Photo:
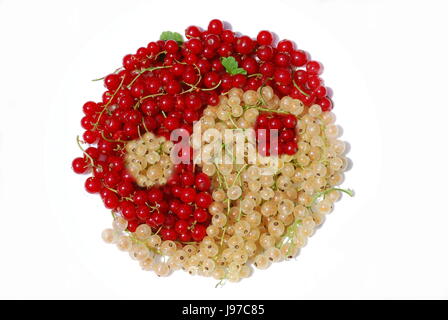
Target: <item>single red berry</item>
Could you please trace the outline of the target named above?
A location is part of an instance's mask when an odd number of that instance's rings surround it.
[[[272,77],[270,76],[274,75],[275,69],[275,65],[271,62],[265,62],[261,64],[259,70],[262,75],[268,77]]]
[[[121,211],[122,216],[128,221],[131,221],[136,219],[136,212],[135,207],[131,202],[125,201],[127,202],[124,202],[120,205]]]
[[[85,130],[89,130],[93,129],[93,127],[94,119],[90,116],[86,116],[81,119],[81,125]]]
[[[289,54],[281,52],[280,52],[276,54],[274,58],[274,61],[276,65],[281,67],[285,67],[290,65],[290,58]]]
[[[274,49],[270,46],[260,46],[257,50],[256,54],[259,59],[263,61],[267,61],[271,60],[274,56]]]
[[[163,224],[165,220],[165,215],[157,211],[151,215],[151,217],[152,219],[157,226],[159,226]]]
[[[257,36],[257,41],[259,45],[271,45],[273,41],[273,36],[271,32],[264,30],[262,31],[260,31]]]
[[[332,101],[329,98],[325,97],[321,99],[320,100],[318,103],[321,107],[323,112],[331,111],[333,107]]]
[[[196,188],[200,191],[206,191],[210,189],[211,185],[211,181],[209,176],[204,173],[199,173],[198,175],[197,173],[195,180],[195,184]]]
[[[189,26],[185,31],[185,35],[187,39],[195,38],[199,38],[201,35],[201,31],[198,27],[194,26]]]
[[[174,229],[170,228],[162,228],[160,232],[161,238],[165,241],[171,240],[172,241],[176,241],[178,237],[178,235],[175,231]]]
[[[219,47],[217,51],[219,55],[219,56],[223,57],[227,57],[231,55],[233,51],[233,45],[230,43],[222,43],[220,47]]]
[[[284,52],[291,53],[294,49],[294,44],[289,40],[281,40],[277,45],[277,50],[280,52]]]
[[[326,87],[322,86],[317,87],[314,91],[314,93],[316,97],[317,98],[321,99],[327,96],[327,91]]]
[[[268,128],[269,119],[267,115],[266,114],[262,114],[258,116],[256,121],[257,127],[258,128],[264,128],[264,129]]]
[[[83,110],[84,114],[88,115],[92,115],[100,110],[98,106],[95,102],[91,101],[87,101],[83,106]]]
[[[197,222],[202,223],[207,221],[209,217],[208,211],[206,209],[202,208],[198,208],[194,211],[193,216],[194,218]]]
[[[193,185],[195,181],[195,177],[193,173],[189,172],[186,172],[180,176],[180,180],[182,184],[184,187],[188,187]]]
[[[277,68],[274,74],[274,80],[278,83],[282,85],[287,85],[291,83],[292,82],[292,78],[290,70],[286,68]]]
[[[247,77],[245,75],[241,74],[238,74],[233,76],[232,81],[233,87],[242,88],[246,85],[247,81]]]
[[[321,86],[322,85],[322,81],[320,77],[316,75],[310,75],[307,79],[306,83],[309,89],[314,90]]]
[[[123,182],[117,185],[117,191],[120,196],[125,197],[129,196],[134,190],[132,183],[128,182]]]
[[[280,130],[283,126],[282,122],[279,118],[275,117],[274,117],[269,120],[268,127],[269,129]]]
[[[295,128],[295,127],[297,123],[297,119],[294,115],[290,114],[286,115],[282,118],[283,125],[287,128]]]
[[[302,84],[306,83],[307,79],[308,79],[308,75],[305,70],[298,70],[294,72],[294,82],[297,84]]]
[[[242,62],[241,67],[246,70],[249,75],[257,73],[259,68],[258,62],[254,59],[256,58],[249,57],[246,57]]]
[[[174,226],[175,231],[179,234],[182,234],[188,231],[188,226],[189,228],[188,222],[185,220],[178,220],[175,224],[175,228]]]
[[[218,35],[222,33],[224,28],[223,22],[221,20],[215,19],[213,20],[211,20],[208,26],[208,27],[207,31],[211,34],[216,34]]]
[[[293,155],[298,151],[298,147],[296,142],[292,141],[285,143],[282,149],[287,155]]]
[[[100,191],[101,187],[101,182],[98,178],[94,177],[88,177],[85,183],[85,189],[90,193],[97,193]]]
[[[204,75],[204,84],[206,88],[212,88],[218,85],[218,84],[220,80],[220,76],[215,72],[210,72]]]
[[[153,188],[148,191],[147,196],[148,201],[153,204],[157,203],[161,203],[163,200],[163,194],[161,190],[156,188]]]
[[[143,205],[148,201],[147,194],[145,191],[141,190],[137,190],[134,194],[132,198],[133,198],[134,203],[138,205]]]
[[[104,198],[103,196],[103,201],[106,208],[111,209],[115,209],[117,208],[119,204],[119,200],[117,196],[111,191],[107,189],[106,190],[110,191],[110,194],[107,194]]]
[[[221,43],[221,40],[219,36],[214,34],[211,34],[207,36],[204,42],[205,42],[206,46],[214,51],[215,50],[219,48]]]
[[[201,53],[203,49],[203,45],[201,40],[195,38],[188,40],[185,44],[185,45],[193,54],[197,54],[196,55]]]
[[[104,80],[104,84],[107,89],[113,91],[117,89],[119,87],[121,80],[118,74],[111,74],[107,76],[106,76]]]
[[[184,188],[181,193],[180,198],[183,202],[188,203],[194,202],[196,198],[196,192],[194,188]]]
[[[189,218],[193,212],[192,208],[190,205],[186,204],[180,204],[177,210],[176,214],[180,219],[185,220]]]
[[[192,230],[191,232],[192,238],[196,241],[202,241],[206,234],[206,227],[200,224],[196,224]]]
[[[213,201],[212,196],[207,192],[200,192],[196,197],[196,205],[199,207],[204,208],[208,208]]]
[[[87,172],[88,168],[88,164],[84,158],[80,157],[76,158],[72,161],[72,167],[74,172],[78,174],[82,174]]]
[[[321,74],[323,70],[321,65],[319,62],[315,61],[309,61],[306,65],[306,69],[309,74],[317,75]]]
[[[253,51],[255,44],[253,40],[250,37],[246,36],[241,36],[236,42],[236,48],[235,48],[238,53],[245,54],[249,54]]]
[[[294,131],[291,129],[287,129],[280,132],[280,141],[282,142],[286,142],[290,141],[294,139],[295,135]]]
[[[188,84],[192,84],[192,85],[196,83],[198,78],[198,76],[195,70],[188,70],[187,72],[186,70],[182,76],[183,81]]]
[[[223,41],[227,43],[232,43],[234,42],[235,38],[234,32],[230,30],[223,30],[221,37],[222,41]]]
[[[171,131],[172,131],[178,128],[180,124],[180,120],[178,118],[172,117],[167,117],[166,119],[165,117],[164,124],[165,128]]]
[[[300,67],[306,64],[308,59],[307,54],[302,50],[297,50],[292,52],[291,53],[291,64],[295,66]]]
[[[165,218],[164,226],[166,226],[170,228],[174,227],[176,222],[176,221],[178,221],[178,217],[172,214],[167,214],[166,213]]]
[[[83,140],[87,143],[92,144],[96,142],[98,138],[97,132],[88,130],[84,132],[83,136]]]
[[[145,221],[148,219],[149,219],[151,213],[149,208],[145,205],[141,205],[136,208],[136,215],[139,220]]]
[[[128,221],[127,230],[131,232],[135,232],[137,228],[139,225],[138,221],[134,220],[132,221]]]
[[[167,53],[176,53],[178,51],[179,47],[176,41],[172,40],[167,40],[165,44],[165,51],[167,51]]]

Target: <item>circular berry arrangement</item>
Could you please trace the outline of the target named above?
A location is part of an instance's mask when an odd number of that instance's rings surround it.
[[[339,188],[347,165],[344,142],[340,141],[330,99],[321,77],[322,65],[287,39],[274,43],[272,32],[260,31],[255,39],[238,35],[225,27],[221,20],[212,20],[205,31],[193,25],[185,30],[186,42],[178,32],[163,32],[159,41],[154,41],[123,58],[122,67],[101,79],[106,89],[99,102],[88,101],[83,106],[84,115],[80,123],[85,132],[77,141],[84,155],[73,160],[72,169],[79,174],[90,174],[84,185],[88,193],[98,193],[113,216],[112,228],[104,230],[102,236],[107,243],[112,243],[138,261],[144,270],[153,270],[158,276],[165,276],[178,269],[222,280],[238,281],[250,275],[253,266],[265,270],[271,263],[294,257],[322,222],[343,192],[352,195],[352,191]]]

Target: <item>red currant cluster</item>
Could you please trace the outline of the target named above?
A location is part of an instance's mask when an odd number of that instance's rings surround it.
[[[207,210],[212,201],[210,193],[211,182],[209,176],[196,170],[193,164],[179,164],[174,166],[174,173],[166,185],[161,187],[154,187],[147,190],[139,187],[134,183],[134,178],[125,170],[122,158],[114,155],[101,155],[97,148],[89,147],[85,152],[85,158],[76,158],[72,164],[75,172],[81,174],[92,168],[93,176],[86,179],[85,188],[90,193],[99,193],[103,200],[105,207],[109,209],[120,210],[121,214],[128,222],[127,229],[133,233],[140,224],[145,223],[155,230],[159,230],[162,240],[176,240],[187,242],[191,240],[200,241],[206,234],[206,228],[210,221],[210,216]]]
[[[84,157],[76,158],[72,163],[74,171],[79,174],[92,172],[93,176],[86,180],[85,187],[88,192],[100,194],[107,208],[120,211],[129,222],[128,230],[133,232],[140,223],[146,223],[155,228],[161,228],[160,233],[164,239],[194,240],[198,241],[204,237],[209,217],[207,209],[212,200],[209,194],[210,182],[207,176],[200,173],[193,167],[176,168],[177,173],[165,186],[145,190],[135,184],[135,180],[126,169],[123,160],[126,142],[137,139],[145,132],[152,132],[169,140],[171,131],[181,129],[191,134],[193,122],[200,118],[205,106],[219,104],[219,95],[235,87],[247,90],[257,90],[262,86],[271,86],[279,97],[286,96],[301,100],[305,105],[319,104],[324,112],[331,110],[332,105],[319,74],[323,71],[320,63],[310,60],[304,51],[295,49],[293,42],[285,40],[273,45],[273,35],[267,31],[261,31],[255,40],[247,36],[238,36],[233,31],[226,29],[221,20],[212,20],[204,31],[193,25],[185,30],[187,41],[183,42],[182,38],[158,40],[138,49],[136,53],[125,55],[121,68],[103,78],[106,89],[100,102],[86,102],[83,107],[84,116],[81,121],[84,142],[91,145],[84,152]],[[280,133],[281,148],[278,153],[292,154],[298,149],[290,115],[284,117],[261,115],[257,121],[258,128],[275,128],[284,126]],[[238,67],[231,69],[223,62],[225,58],[232,58]],[[268,125],[263,124],[263,119],[267,119]]]
[[[276,113],[262,113],[257,118],[255,128],[258,149],[261,155],[265,156],[286,154],[289,155],[294,155],[298,150],[298,138],[295,129],[297,123],[297,119],[294,115],[290,114],[285,115]],[[276,143],[271,142],[271,138],[276,139]]]

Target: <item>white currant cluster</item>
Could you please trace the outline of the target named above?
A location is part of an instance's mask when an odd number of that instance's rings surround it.
[[[135,179],[138,185],[142,187],[150,187],[156,185],[162,185],[166,183],[173,171],[173,164],[170,157],[170,154],[173,147],[173,142],[166,140],[163,136],[157,137],[152,132],[147,132],[139,139],[128,142],[125,147],[126,148],[125,163],[127,169]]]
[[[207,236],[199,243],[184,244],[172,241],[164,241],[146,225],[140,225],[134,233],[127,233],[125,220],[117,215],[112,228],[103,231],[103,239],[109,243],[115,243],[121,250],[128,251],[133,258],[139,261],[144,270],[153,270],[158,276],[165,276],[174,270],[182,269],[190,273],[236,282],[252,273],[252,265],[259,269],[266,269],[273,263],[294,257],[332,210],[334,203],[340,199],[341,192],[352,193],[336,187],[343,182],[343,173],[347,167],[344,142],[338,140],[339,132],[333,112],[322,112],[320,105],[305,107],[300,101],[287,96],[279,99],[270,87],[264,87],[258,91],[234,89],[221,96],[219,105],[206,107],[203,116],[195,127],[205,134],[201,136],[192,135],[192,146],[200,150],[202,157],[199,163],[203,172],[212,178],[213,202],[208,209],[213,218],[207,229]],[[206,129],[215,129],[223,133],[227,129],[252,129],[260,112],[291,113],[299,118],[295,130],[299,137],[298,152],[294,155],[282,155],[273,161],[267,157],[259,157],[255,163],[248,163],[247,147],[240,156],[244,159],[243,163],[235,163],[235,144],[223,145],[224,157],[231,153],[225,161],[219,162],[213,153],[207,154],[203,152],[211,142],[206,135]],[[149,166],[160,166],[160,171],[166,170],[155,152],[161,143],[166,144],[147,134],[145,139],[128,144],[128,168],[135,173],[140,173]],[[151,183],[153,179],[146,172],[144,181]],[[148,160],[149,153],[154,156],[153,161]],[[246,142],[253,142],[248,135]],[[266,168],[272,169],[268,174]]]

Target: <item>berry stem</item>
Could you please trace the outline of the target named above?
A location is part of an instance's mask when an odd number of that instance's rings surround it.
[[[260,73],[255,73],[247,76],[248,78],[255,77],[259,77],[264,76]]]
[[[258,105],[252,106],[246,106],[248,105],[242,107],[244,108],[242,109],[246,110],[254,108],[258,110],[266,112],[270,112],[284,114],[290,114],[292,113],[283,110],[275,109],[270,109],[257,106]]]
[[[96,81],[104,80],[106,77],[107,76],[103,76],[103,77],[91,80],[91,81],[95,82]],[[116,69],[113,73],[116,73],[122,70],[124,68],[120,67]]]
[[[277,244],[276,247],[280,249],[281,248],[285,245],[289,245],[288,252],[287,250],[287,254],[288,258],[291,255],[293,247],[293,242],[294,236],[297,232],[297,230],[302,221],[301,219],[297,219],[295,222],[288,227],[285,234],[280,240]]]
[[[206,91],[212,91],[216,89],[220,86],[222,81],[220,80],[218,83],[218,84],[211,88],[202,88],[199,90]]]
[[[309,97],[310,95],[304,91],[298,86],[294,80],[293,79],[293,83],[294,87],[298,89],[304,96]]]
[[[147,68],[140,70],[138,74],[127,86],[128,89],[132,86],[139,77],[146,72],[151,72],[160,69],[170,68],[173,66],[156,66],[158,67],[153,67]]]
[[[95,167],[95,164],[93,158],[86,152],[85,151],[82,147],[81,145],[81,141],[78,135],[76,140],[79,148],[80,148],[84,155],[88,158],[91,163],[91,166],[94,167]]]
[[[350,189],[345,189],[334,187],[333,187],[320,192],[316,193],[313,197],[308,207],[309,208],[311,208],[314,203],[315,203],[317,199],[333,191],[338,191],[343,192],[347,194],[351,197],[355,196],[354,195],[354,191]]]
[[[110,139],[105,137],[104,132],[105,131],[101,131],[101,135],[104,140],[109,142],[116,143],[114,142],[123,143],[125,142],[121,140],[116,140]]]
[[[124,231],[128,234],[129,237],[133,242],[145,245],[147,248],[157,254],[161,255],[161,254],[160,250],[151,247],[147,245],[144,241],[137,239],[133,233],[128,231]]]
[[[238,172],[231,186],[232,188],[235,185],[236,181],[239,177],[244,169],[248,166],[248,164],[244,164],[244,165]]]
[[[163,92],[161,93],[154,94],[152,95],[148,95],[141,98],[140,98],[139,102],[141,102],[146,99],[155,97],[164,95],[167,94]]]
[[[104,105],[102,110],[99,115],[97,120],[95,124],[94,122],[93,128],[94,126],[94,130],[97,129],[98,126],[101,118],[103,114],[107,109],[107,108],[114,99],[119,90],[122,88],[124,81],[125,77],[123,77],[120,83],[120,84],[111,97],[108,102]]]

